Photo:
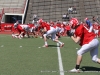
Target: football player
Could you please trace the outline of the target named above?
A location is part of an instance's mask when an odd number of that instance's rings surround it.
[[[74,36],[70,31],[68,34],[74,42],[79,44],[81,47],[77,52],[77,56],[76,65],[74,69],[70,70],[70,72],[80,72],[79,68],[80,70],[80,66],[82,59],[83,55],[88,52],[90,52],[90,53],[92,60],[93,61],[100,64],[100,59],[98,57],[98,52],[99,42],[97,38],[96,37],[95,33],[91,32],[89,32],[87,27],[83,24],[79,24],[78,20],[76,19],[72,19],[71,18],[70,23],[71,28],[75,29]]]
[[[47,38],[48,35],[51,35],[51,37],[54,42],[58,42],[60,45],[60,47],[63,47],[64,45],[64,43],[63,43],[57,39],[56,38],[56,29],[48,24],[49,23],[44,22],[41,18],[39,21],[40,27],[44,30],[42,30],[44,34],[43,35],[44,40],[45,44],[44,43],[43,47],[48,47]]]

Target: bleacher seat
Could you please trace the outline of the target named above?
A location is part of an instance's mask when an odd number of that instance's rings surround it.
[[[62,16],[63,14],[68,12],[67,9],[71,6],[75,6],[77,8],[76,12],[77,10],[77,14],[70,14],[71,16],[76,17],[80,20],[83,20],[85,16],[86,17],[93,18],[90,16],[96,15],[100,16],[100,1],[98,0],[79,0],[81,1],[77,0],[30,0],[29,6],[30,6],[31,11],[27,10],[29,11],[28,14],[30,13],[30,16],[34,14],[36,14],[40,17],[47,21],[48,19],[48,21],[52,20],[56,21],[59,20],[57,19],[62,20]],[[26,23],[29,22],[33,21],[32,20],[32,16],[31,19],[28,15],[26,18]],[[31,4],[32,3],[34,4]]]
[[[3,9],[4,7],[5,13],[8,13],[9,12],[9,13],[22,13],[22,10],[19,10],[19,9],[24,9],[25,3],[26,0],[0,0],[0,9]],[[15,9],[18,8],[18,10],[16,10],[17,12],[13,12],[14,11],[13,9],[15,8]],[[10,10],[8,10],[9,8]],[[12,9],[12,10],[11,10]]]

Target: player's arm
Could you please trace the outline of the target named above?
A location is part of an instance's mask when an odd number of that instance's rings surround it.
[[[80,37],[71,36],[72,40],[76,43],[79,43],[80,39]]]
[[[44,32],[47,32],[47,30],[45,26],[44,28]]]
[[[42,29],[40,29],[40,31],[43,35],[44,34],[48,31],[47,30],[45,27]]]

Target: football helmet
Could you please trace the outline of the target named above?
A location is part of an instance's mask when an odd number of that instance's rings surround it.
[[[78,24],[79,26],[79,22],[77,18],[72,18],[69,23],[72,29],[73,28],[75,28]]]
[[[37,22],[42,23],[43,21],[43,19],[39,19],[39,21]]]

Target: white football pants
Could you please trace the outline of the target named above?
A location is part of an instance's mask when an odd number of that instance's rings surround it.
[[[45,36],[51,35],[52,40],[54,41],[56,36],[56,29],[54,27],[50,27],[50,30],[47,31],[46,34],[42,35]]]
[[[89,43],[84,45],[80,48],[81,49],[77,51],[78,56],[79,55],[82,55],[87,52],[90,51],[90,55],[91,55],[93,61],[96,62],[98,61],[98,49],[99,43],[98,39],[94,38],[96,39],[94,39]]]

